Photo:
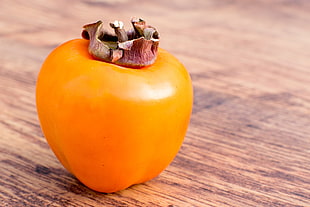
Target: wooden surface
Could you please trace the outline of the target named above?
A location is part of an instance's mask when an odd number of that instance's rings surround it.
[[[269,1],[223,0],[171,1],[113,0],[48,1],[32,0],[28,1],[16,0],[9,1],[3,0],[0,5],[0,206],[239,206],[310,206],[310,0],[279,0]],[[112,194],[97,193],[85,187],[64,169],[52,153],[41,132],[35,108],[35,90],[36,78],[42,63],[51,50],[61,43],[80,36],[82,25],[101,19],[107,22],[117,19],[125,21],[127,26],[131,16],[142,17],[158,28],[161,34],[161,46],[177,56],[186,66],[192,77],[195,95],[194,108],[188,132],[181,150],[171,165],[156,178],[144,184],[134,186],[126,190]]]

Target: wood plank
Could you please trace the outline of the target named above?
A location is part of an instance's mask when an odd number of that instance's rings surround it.
[[[310,206],[310,23],[310,2],[305,0],[246,1],[242,0],[222,0],[173,1],[111,0],[46,1],[34,0],[29,1],[15,0],[2,2],[0,8],[0,192],[0,206],[182,206]],[[161,36],[161,46],[177,56],[190,72],[193,81],[195,97],[191,123],[182,148],[173,162],[166,170],[153,180],[113,194],[105,194],[92,191],[83,185],[62,167],[50,149],[40,129],[35,106],[35,89],[36,77],[45,58],[53,48],[67,40],[80,37],[82,25],[101,19],[107,22],[117,19],[125,21],[125,26],[129,27],[128,19],[133,16],[140,16],[159,29]]]

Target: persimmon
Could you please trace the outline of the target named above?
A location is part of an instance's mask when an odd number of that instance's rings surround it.
[[[38,76],[36,90],[36,104],[41,127],[49,145],[63,166],[85,185],[96,191],[110,193],[124,189],[132,185],[145,182],[159,175],[172,161],[179,150],[185,136],[190,119],[193,101],[193,91],[190,76],[186,69],[173,55],[158,47],[159,41],[159,34],[155,28],[147,25],[140,19],[132,19],[133,29],[128,31],[124,30],[121,22],[117,21],[109,25],[115,30],[115,34],[111,34],[104,30],[102,22],[86,25],[82,33],[83,39],[77,39],[71,40],[59,46],[51,52],[44,62]]]

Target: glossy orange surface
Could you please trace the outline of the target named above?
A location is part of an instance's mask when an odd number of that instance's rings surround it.
[[[127,68],[95,60],[88,53],[88,40],[76,39],[65,43],[58,47],[47,57],[38,76],[36,98],[38,114],[43,132],[51,148],[65,168],[73,174],[85,185],[97,191],[110,193],[124,189],[134,184],[141,183],[153,178],[166,168],[176,155],[183,141],[189,123],[193,100],[193,92],[190,77],[183,65],[174,56],[159,48],[157,60],[153,65],[140,69]]]

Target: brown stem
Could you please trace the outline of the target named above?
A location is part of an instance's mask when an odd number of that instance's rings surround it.
[[[159,35],[157,31],[154,27],[147,25],[144,20],[140,19],[133,18],[131,22],[134,28],[126,32],[123,27],[123,23],[120,21],[115,21],[109,25],[114,29],[115,34],[110,34],[103,29],[103,25],[102,21],[101,21],[83,26],[82,38],[90,40],[88,49],[90,54],[97,59],[100,60],[113,63],[119,65],[136,68],[139,68],[153,64],[156,59],[159,42]]]
[[[115,21],[112,23],[110,23],[110,25],[115,31],[116,36],[117,35],[119,43],[120,42],[124,42],[128,40],[128,37],[126,32],[124,28],[123,27],[123,22],[119,21]]]

